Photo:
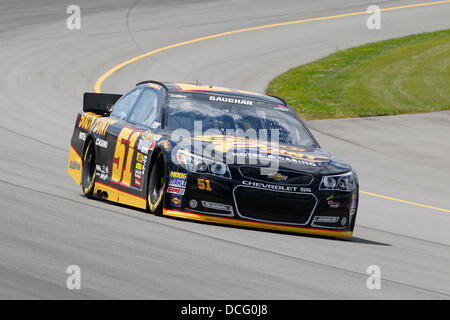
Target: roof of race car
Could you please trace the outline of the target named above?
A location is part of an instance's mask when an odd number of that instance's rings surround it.
[[[159,82],[150,80],[148,81],[141,82],[136,85],[147,84],[150,86],[161,85],[165,87],[169,92],[203,92],[218,93],[242,96],[262,100],[269,102],[274,103],[286,105],[286,102],[282,98],[241,90],[223,87],[187,83],[169,82]]]

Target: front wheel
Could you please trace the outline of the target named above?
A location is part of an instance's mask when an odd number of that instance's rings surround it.
[[[165,176],[164,159],[161,152],[159,153],[150,173],[148,184],[148,203],[150,212],[156,215],[162,215],[163,207],[163,202],[165,191]]]
[[[82,173],[81,186],[83,194],[89,198],[91,198],[93,194],[94,186],[96,171],[95,156],[95,152],[94,147],[90,139],[86,148],[83,156]]]

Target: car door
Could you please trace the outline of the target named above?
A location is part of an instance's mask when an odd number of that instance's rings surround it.
[[[97,178],[98,182],[115,186],[121,183],[122,179],[122,173],[125,162],[126,153],[125,142],[122,132],[124,128],[128,126],[127,119],[143,88],[135,88],[118,100],[114,106],[109,118],[115,122],[108,127],[103,144],[103,146],[98,145],[96,140],[97,154]]]
[[[133,128],[138,134],[135,136],[130,132],[131,137],[129,145],[129,158],[131,166],[131,187],[141,191],[144,189],[146,172],[148,163],[157,141],[160,136],[158,135],[161,125],[161,121],[163,98],[163,91],[162,87],[154,86],[145,86],[139,96],[127,120],[128,126]]]

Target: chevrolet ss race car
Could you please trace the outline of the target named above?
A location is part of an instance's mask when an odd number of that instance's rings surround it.
[[[68,171],[87,197],[95,197],[148,210],[153,214],[238,226],[339,237],[352,237],[358,205],[359,186],[357,175],[347,163],[323,150],[302,121],[282,98],[225,88],[181,83],[164,83],[153,81],[144,81],[124,95],[92,93],[84,93],[83,112],[78,113],[70,148]]]

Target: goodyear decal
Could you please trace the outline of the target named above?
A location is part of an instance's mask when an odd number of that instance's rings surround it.
[[[87,113],[83,113],[80,118],[80,120],[78,124],[78,128],[82,129],[87,131],[92,130],[92,132],[96,133],[101,136],[104,136],[109,126],[117,122],[117,120],[113,120],[108,118],[101,118],[91,115]]]

